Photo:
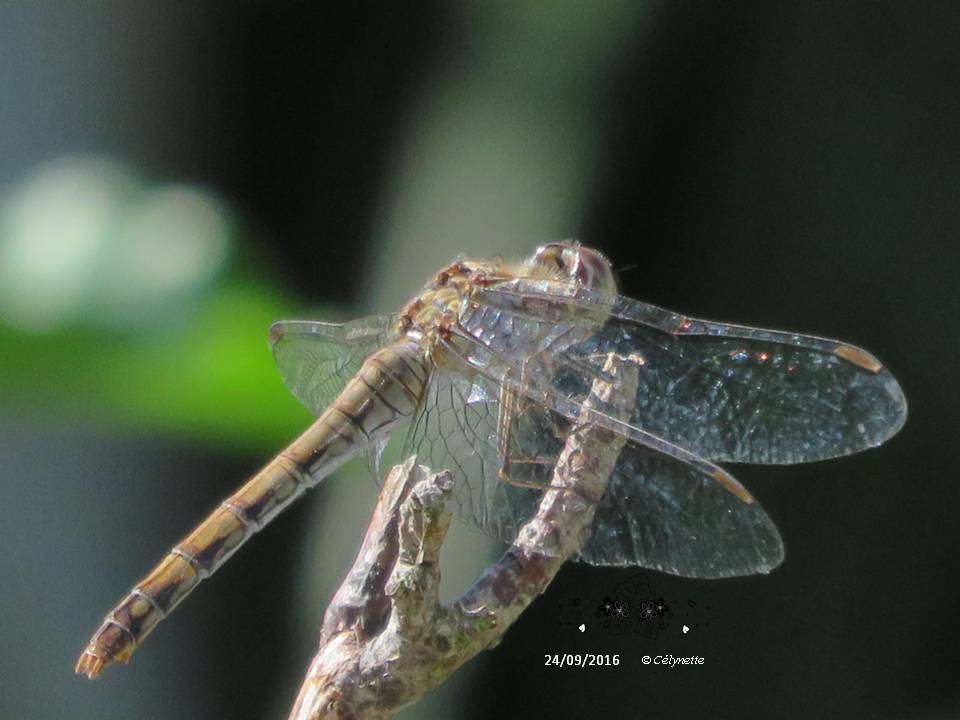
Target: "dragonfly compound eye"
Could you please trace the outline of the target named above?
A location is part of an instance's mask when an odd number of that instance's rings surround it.
[[[561,243],[551,243],[539,247],[534,254],[531,264],[566,274],[567,268],[564,256],[564,251],[567,246]]]

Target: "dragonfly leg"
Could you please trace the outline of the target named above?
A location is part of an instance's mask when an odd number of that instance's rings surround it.
[[[551,487],[550,481],[540,482],[516,479],[510,475],[510,467],[517,465],[529,465],[552,466],[555,462],[555,458],[543,456],[533,457],[513,456],[510,449],[511,435],[514,419],[522,414],[525,410],[524,405],[526,400],[508,387],[509,381],[500,385],[498,423],[497,421],[498,453],[501,459],[501,465],[498,471],[498,475],[501,480],[515,487],[544,491]],[[525,362],[521,373],[523,379],[527,364]],[[508,379],[511,371],[507,370]]]
[[[512,478],[501,469],[499,474],[501,480],[515,487],[536,490],[542,492],[550,490],[561,492],[570,492],[578,496],[586,502],[591,503],[598,503],[598,498],[590,496],[584,493],[583,489],[577,486],[569,487],[564,487],[549,481],[543,483],[532,481],[519,480]],[[514,465],[526,464],[551,465],[556,463],[556,458],[511,458],[509,462]]]
[[[545,457],[532,458],[522,457],[513,457],[510,450],[511,432],[513,425],[513,419],[522,413],[522,399],[513,391],[508,388],[509,383],[505,382],[500,386],[498,419],[497,424],[498,454],[501,459],[501,465],[498,471],[499,478],[513,486],[542,490],[546,489],[548,484],[529,481],[522,481],[511,478],[509,470],[512,464],[522,464],[553,465],[554,459]],[[509,378],[510,369],[507,373]]]
[[[511,369],[506,370],[508,382],[501,383],[499,397],[499,410],[497,426],[498,452],[501,459],[501,465],[497,473],[501,480],[514,487],[534,490],[542,492],[549,490],[562,491],[571,491],[583,497],[586,501],[595,502],[595,500],[582,495],[580,488],[566,488],[553,484],[550,478],[540,481],[523,480],[513,477],[510,471],[511,467],[526,465],[554,466],[557,458],[546,456],[514,456],[510,448],[514,419],[523,415],[528,409],[524,407],[529,401],[508,388]],[[525,362],[521,371],[521,379],[525,375],[528,363]]]
[[[510,439],[510,432],[513,417],[518,410],[516,393],[508,388],[509,382],[505,382],[500,385],[499,392],[499,404],[497,426],[498,455],[502,459],[498,474],[502,480],[508,480],[510,459],[509,453]],[[505,381],[509,379],[512,370],[507,369]]]
[[[520,373],[520,387],[528,387],[528,369],[532,358],[526,358],[523,362]],[[518,414],[526,412],[529,405],[529,400],[524,396],[520,396],[516,409]]]
[[[544,465],[553,465],[555,460],[547,458],[504,458],[504,463],[501,467],[498,474],[501,480],[515,487],[532,489],[542,491],[549,488],[551,484],[532,481],[525,481],[512,478],[506,471],[506,466],[508,462],[513,465],[531,464]]]
[[[497,425],[498,453],[501,459],[501,466],[498,473],[502,479],[513,484],[509,476],[509,464],[516,463],[552,464],[553,460],[546,458],[511,458],[510,451],[511,430],[513,423],[513,419],[527,411],[528,399],[509,388],[511,375],[513,374],[513,368],[508,368],[505,373],[505,381],[500,385],[498,421]],[[526,387],[529,358],[523,362],[520,373],[520,387]],[[543,488],[541,484],[534,484],[529,487]]]

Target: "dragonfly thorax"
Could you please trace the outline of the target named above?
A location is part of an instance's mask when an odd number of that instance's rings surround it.
[[[403,309],[399,317],[399,327],[402,332],[430,336],[455,319],[457,311],[464,299],[472,294],[478,287],[487,287],[504,276],[505,268],[500,260],[492,261],[457,261],[439,271]]]
[[[477,292],[503,282],[519,279],[544,280],[612,295],[617,293],[617,283],[610,263],[602,253],[573,242],[561,242],[540,246],[528,260],[521,262],[509,262],[499,257],[489,260],[458,260],[439,271],[405,307],[399,317],[400,332],[431,336],[456,321],[458,312],[463,302]]]

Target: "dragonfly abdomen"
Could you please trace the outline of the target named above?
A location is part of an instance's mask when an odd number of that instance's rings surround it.
[[[420,345],[405,339],[370,355],[329,408],[304,433],[230,497],[223,501],[193,532],[176,545],[160,563],[107,616],[79,660],[75,671],[95,677],[112,662],[126,662],[150,632],[204,579],[214,573],[245,542],[306,491],[360,451],[382,440],[413,415],[426,388],[429,364]]]

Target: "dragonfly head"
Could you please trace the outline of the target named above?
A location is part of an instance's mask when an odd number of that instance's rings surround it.
[[[617,283],[611,264],[602,253],[574,242],[558,242],[540,246],[528,262],[532,268],[544,269],[551,273],[572,280],[582,287],[604,294],[616,294],[618,290]]]

